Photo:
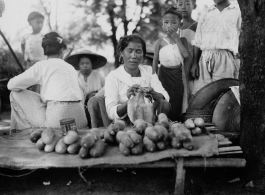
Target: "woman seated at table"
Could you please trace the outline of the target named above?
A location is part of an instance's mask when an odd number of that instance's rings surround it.
[[[103,88],[99,90],[97,94],[93,97],[91,97],[87,103],[87,108],[90,114],[91,120],[91,126],[92,128],[103,127],[107,127],[111,122],[111,121],[108,117],[107,112],[106,114],[105,99],[104,95],[105,93],[105,87],[103,87]],[[152,64],[154,52],[153,46],[149,44],[147,44],[146,47],[146,54],[144,59],[143,57],[143,60],[142,64],[152,66]]]
[[[104,87],[105,81],[105,77],[101,76],[99,72],[95,70],[105,65],[107,61],[106,58],[100,55],[90,52],[92,51],[85,50],[78,53],[72,55],[66,58],[65,61],[74,66],[78,73],[79,84],[82,90],[83,94],[83,99],[88,122],[88,126],[91,127],[90,116],[90,115],[86,108],[88,100],[95,95],[98,91]]]
[[[10,80],[8,84],[8,89],[12,91],[10,95],[11,109],[11,129],[23,129],[31,127],[43,127],[60,128],[60,120],[66,118],[74,118],[76,122],[77,128],[83,128],[87,126],[87,122],[84,109],[81,102],[82,96],[78,81],[78,76],[76,70],[69,64],[62,60],[63,52],[66,48],[66,45],[62,37],[61,37],[55,32],[50,32],[43,37],[42,46],[44,50],[44,54],[48,56],[47,60],[39,61],[23,73]],[[25,89],[36,84],[41,85],[40,94]]]
[[[121,38],[118,45],[117,52],[120,58],[121,65],[115,70],[109,73],[105,81],[105,100],[106,108],[109,118],[112,120],[124,118],[127,116],[127,107],[128,99],[133,95],[135,90],[140,87],[149,87],[149,92],[152,96],[155,102],[153,104],[156,114],[163,113],[168,114],[170,110],[169,98],[168,94],[163,87],[156,74],[152,74],[152,67],[140,64],[145,56],[146,54],[146,44],[144,40],[138,35],[132,34],[134,35],[125,36]]]

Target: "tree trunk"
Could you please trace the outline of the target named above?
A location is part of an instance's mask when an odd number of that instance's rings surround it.
[[[113,45],[114,51],[115,65],[116,69],[119,65],[117,55],[117,51],[116,53],[118,42],[116,36],[117,28],[115,24],[114,18],[115,20],[115,14],[114,9],[116,6],[117,5],[113,2],[110,2],[108,8],[107,6],[108,15],[109,13],[109,18],[111,26],[111,29],[112,33],[110,37]]]
[[[241,145],[247,161],[247,176],[249,180],[257,179],[261,177],[265,178],[265,0],[238,0],[241,9],[243,22],[242,25],[242,31],[240,40],[241,67],[239,76],[240,82],[241,114]]]

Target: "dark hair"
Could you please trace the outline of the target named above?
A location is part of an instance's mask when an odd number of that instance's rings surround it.
[[[44,55],[50,56],[49,55],[59,54],[61,49],[66,49],[67,47],[63,39],[58,33],[54,32],[50,32],[50,33],[45,34],[42,40],[42,46],[44,50]]]
[[[37,12],[31,12],[28,16],[28,20],[27,18],[28,22],[29,22],[34,19],[39,18],[43,18],[44,20],[44,17],[41,13]]]
[[[180,21],[182,19],[182,15],[181,12],[177,11],[177,7],[176,6],[172,6],[170,7],[162,13],[161,17],[162,19],[165,15],[170,14],[177,15],[175,16],[179,17]]]
[[[121,63],[120,61],[122,60],[121,58],[121,54],[124,50],[129,44],[131,42],[137,42],[141,43],[143,52],[143,57],[145,57],[146,53],[146,44],[142,37],[140,35],[136,34],[131,34],[133,35],[129,35],[121,37],[118,44],[117,49],[117,54],[118,60],[119,58],[119,63]]]

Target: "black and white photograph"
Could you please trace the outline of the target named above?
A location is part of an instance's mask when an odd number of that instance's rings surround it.
[[[0,0],[0,195],[185,195],[258,195],[265,194],[265,18],[265,0]]]

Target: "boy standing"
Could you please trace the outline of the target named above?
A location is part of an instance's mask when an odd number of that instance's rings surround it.
[[[43,35],[41,33],[42,27],[43,29],[44,16],[38,12],[31,12],[28,17],[28,21],[30,26],[32,27],[32,33],[28,34],[23,37],[22,36],[21,46],[25,61],[27,62],[27,69],[29,68],[38,61],[45,59],[44,52],[41,44],[42,42]]]
[[[197,27],[197,21],[193,20],[192,15],[192,11],[197,8],[196,7],[196,0],[177,0],[177,4],[178,12],[179,10],[182,14],[182,24],[180,30],[180,37],[183,37],[187,39],[188,45],[189,57],[184,61],[183,72],[183,77],[184,91],[182,111],[185,112],[188,107],[188,103],[191,97],[192,91],[193,91],[194,81],[190,74],[192,62],[193,54],[193,47],[191,43],[194,40],[195,34]]]
[[[191,70],[192,77],[195,78],[193,94],[206,85],[214,81],[224,78],[238,78],[238,74],[240,65],[238,64],[236,59],[238,54],[239,38],[240,31],[241,25],[241,12],[239,8],[228,0],[214,0],[215,4],[208,9],[202,16],[199,21],[195,36],[195,40],[193,41],[194,49],[193,62]]]

